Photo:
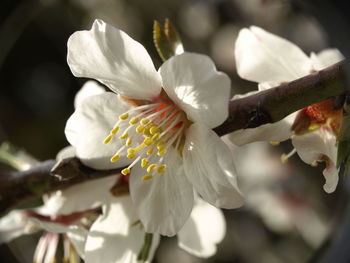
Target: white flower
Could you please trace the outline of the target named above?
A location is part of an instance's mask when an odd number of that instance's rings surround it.
[[[145,48],[126,34],[100,20],[96,20],[90,31],[80,31],[73,34],[68,40],[68,63],[75,76],[95,78],[116,93],[108,92],[85,98],[68,121],[65,132],[68,140],[75,148],[77,155],[86,165],[99,169],[108,169],[129,165],[122,174],[130,174],[130,193],[146,232],[155,232],[170,236],[176,234],[188,218],[193,206],[194,190],[200,194],[203,199],[216,206],[227,208],[234,208],[242,205],[242,198],[237,186],[235,170],[232,159],[228,157],[228,148],[211,129],[222,123],[228,117],[228,105],[230,89],[230,80],[226,75],[216,70],[214,64],[207,56],[191,53],[185,53],[171,58],[164,63],[157,72]]]
[[[139,262],[137,259],[140,251],[144,244],[144,238],[146,233],[138,221],[137,213],[129,195],[111,199],[111,203],[106,205],[103,210],[103,214],[95,221],[91,228],[87,237],[85,249],[85,262],[90,263],[96,262],[102,258],[105,263],[121,263],[126,262],[135,263]],[[196,203],[190,217],[178,234],[178,243],[180,247],[192,254],[199,257],[208,257],[216,254],[216,245],[221,242],[225,234],[226,227],[222,211],[197,198]],[[154,234],[150,243],[149,253],[146,262],[151,262],[155,251],[158,246],[160,237],[158,234]]]
[[[282,141],[292,137],[292,142],[295,148],[290,154],[282,157],[284,162],[296,151],[304,162],[314,165],[321,161],[325,161],[327,166],[323,173],[326,179],[324,190],[329,193],[335,190],[338,180],[338,172],[335,165],[337,157],[336,154],[336,136],[339,130],[342,115],[342,111],[334,111],[332,107],[332,100],[328,100],[323,102],[311,105],[303,109],[288,116],[282,120],[272,124],[266,124],[257,128],[240,130],[233,133],[231,138],[235,144],[241,145],[255,141]],[[301,49],[289,41],[267,32],[260,28],[252,26],[241,30],[236,41],[235,54],[238,74],[245,79],[259,83],[259,91],[265,90],[281,83],[291,81],[309,74],[316,70],[320,70],[333,64],[343,59],[343,57],[337,49],[327,49],[317,54],[312,53],[310,57],[305,54]]]

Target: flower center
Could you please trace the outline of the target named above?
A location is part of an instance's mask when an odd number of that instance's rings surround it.
[[[342,117],[343,112],[342,109],[338,110],[333,110],[333,99],[329,99],[322,102],[314,104],[304,108],[300,111],[293,124],[292,129],[295,133],[295,134],[299,135],[314,131],[322,127],[327,127],[331,128],[334,134],[338,135],[340,130]]]
[[[132,167],[139,163],[145,169],[146,173],[141,180],[147,180],[153,178],[154,174],[164,174],[166,170],[167,166],[163,159],[172,146],[180,152],[184,136],[184,131],[188,121],[184,112],[178,109],[175,105],[170,102],[158,102],[150,104],[138,106],[133,108],[119,116],[119,119],[103,142],[104,144],[108,144],[112,139],[116,137],[120,140],[125,141],[123,146],[119,148],[111,158],[111,162],[117,162],[121,157],[121,153],[126,151],[127,157],[133,161],[128,167],[122,170],[122,174],[126,175],[130,173]],[[150,159],[156,161],[151,164]]]

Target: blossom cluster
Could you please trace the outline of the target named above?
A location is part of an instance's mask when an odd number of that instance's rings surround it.
[[[74,76],[94,79],[98,82],[88,81],[75,97],[75,111],[66,123],[65,134],[71,146],[59,154],[58,159],[76,155],[86,166],[100,170],[120,168],[121,173],[104,178],[92,180],[45,196],[43,205],[33,210],[14,210],[0,221],[1,242],[7,242],[18,236],[42,229],[46,232],[39,241],[33,262],[48,262],[54,258],[58,244],[59,233],[64,233],[65,257],[80,257],[87,262],[151,262],[161,236],[177,236],[180,247],[199,257],[209,257],[216,253],[216,245],[224,238],[226,228],[223,213],[219,208],[232,209],[243,205],[243,196],[238,186],[236,168],[228,146],[212,129],[223,123],[229,117],[228,104],[230,100],[231,82],[226,74],[217,70],[212,60],[207,56],[178,49],[175,56],[169,57],[157,71],[145,48],[124,32],[97,19],[89,31],[77,31],[68,40],[68,64]],[[327,163],[323,173],[326,180],[324,190],[329,193],[334,191],[338,182],[337,159],[337,137],[340,131],[343,111],[333,109],[333,100],[329,99],[302,109],[275,123],[263,125],[259,127],[239,130],[229,135],[229,139],[238,146],[257,141],[278,142],[291,139],[295,149],[289,154],[281,157],[284,163],[296,151],[304,162],[315,166],[320,162]],[[281,83],[291,81],[336,63],[343,58],[338,50],[330,49],[308,56],[294,44],[257,27],[241,29],[236,41],[235,54],[238,75],[244,79],[258,83],[258,92],[271,88]],[[232,100],[251,95],[235,95]]]

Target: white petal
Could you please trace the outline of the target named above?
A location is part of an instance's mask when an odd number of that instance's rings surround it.
[[[229,148],[225,144],[213,131],[204,125],[199,123],[195,123],[190,126],[187,132],[186,141],[183,152],[184,164],[185,173],[197,192],[201,195],[202,198],[216,207],[229,208],[237,208],[243,204],[243,198],[238,188],[236,178],[236,172]]]
[[[36,218],[29,218],[32,223],[38,227],[46,231],[56,233],[66,233],[72,243],[80,256],[83,258],[84,256],[84,248],[88,232],[86,228],[82,226],[77,224],[71,225],[66,225],[44,221],[40,220]]]
[[[292,133],[291,127],[297,113],[292,113],[285,118],[278,122],[265,124],[258,127],[254,128],[241,129],[229,134],[229,139],[235,144],[239,146],[258,141],[270,141],[278,142],[286,140],[290,138]]]
[[[145,48],[138,42],[129,37],[126,33],[111,26],[100,20],[95,21],[90,31],[79,31],[74,33],[68,40],[68,55],[67,60],[73,74],[78,77],[85,77],[97,79],[115,92],[128,98],[141,99],[151,99],[159,94],[161,90],[161,81],[152,61]]]
[[[272,34],[258,27],[250,27],[250,29],[242,29],[239,34],[235,46],[235,56],[238,73],[242,78],[256,82],[277,82],[277,83],[294,80],[308,74],[312,69],[310,60],[302,50],[294,44],[287,40]]]
[[[195,122],[200,121],[204,123],[212,129],[225,121],[228,116],[228,105],[230,93],[230,80],[226,74],[217,71],[213,62],[209,57],[202,55],[191,53],[184,53],[184,54],[172,57],[163,64],[159,70],[162,77],[163,87],[168,95],[180,108],[186,112],[187,116],[190,120]]]
[[[145,233],[139,224],[133,225],[138,219],[132,202],[129,196],[119,198],[115,198],[111,204],[104,209],[104,214],[95,221],[90,230],[85,247],[85,255],[86,263],[92,263],[99,262],[103,259],[103,263],[137,263],[137,256],[142,247]],[[159,236],[154,234],[150,254],[147,262],[151,262],[153,257],[154,252],[158,245],[159,241]]]
[[[59,151],[56,156],[56,160],[60,161],[61,160],[65,159],[66,158],[75,157],[76,155],[76,151],[74,147],[72,146],[66,146],[66,147]]]
[[[206,258],[211,256],[216,253],[216,245],[222,241],[226,233],[226,224],[224,216],[221,210],[214,207],[198,198],[189,219],[181,230],[178,234],[178,245],[189,253],[198,257],[202,257]]]
[[[168,236],[173,236],[180,230],[189,216],[193,206],[193,188],[187,179],[184,173],[179,153],[172,149],[168,149],[168,152],[165,156],[164,162],[167,166],[165,174],[155,174],[153,178],[149,180],[144,181],[140,178],[146,174],[146,170],[142,168],[138,165],[133,168],[130,178],[130,190],[131,196],[137,208],[139,216],[145,228],[145,232],[157,233]],[[150,159],[150,163],[154,163],[154,159]]]
[[[105,92],[105,89],[100,85],[97,82],[93,81],[89,80],[91,81],[87,81],[83,86],[76,94],[75,98],[74,99],[74,104],[75,108],[77,108],[85,98],[95,95],[97,95]]]
[[[67,236],[74,247],[79,256],[83,259],[85,259],[85,246],[87,238],[89,231],[82,227],[80,227],[75,230],[67,232]]]
[[[329,131],[325,128],[321,128],[316,131],[300,136],[295,136],[292,140],[293,145],[297,151],[301,159],[305,162],[309,164],[315,161],[322,161],[325,155],[327,158],[327,165],[323,172],[326,182],[324,186],[324,190],[328,193],[334,192],[338,182],[338,172],[335,165],[336,164],[337,156],[336,137],[333,132]]]
[[[28,222],[27,217],[23,211],[19,210],[14,210],[9,213],[0,219],[0,244],[9,242],[14,239],[20,236],[28,233],[28,231],[26,231],[26,226]]]
[[[326,49],[316,54],[312,52],[310,57],[313,64],[314,69],[316,70],[320,70],[332,65],[344,59],[344,57],[340,52],[338,49]]]
[[[75,147],[77,156],[81,159],[83,163],[93,168],[100,169],[110,169],[118,167],[122,167],[129,163],[129,160],[122,158],[116,163],[112,163],[110,159],[123,144],[123,142],[115,137],[108,145],[103,144],[104,140],[117,121],[119,115],[127,111],[131,106],[127,103],[123,101],[115,94],[111,92],[105,92],[105,93],[86,98],[77,108],[73,115],[69,119],[66,124],[65,133],[68,141]]]
[[[108,202],[112,195],[109,191],[116,182],[118,178],[114,175],[107,177],[101,178],[88,181],[72,186],[64,190],[60,190],[52,193],[45,201],[44,199],[44,205],[37,210],[37,212],[43,215],[51,216],[62,215],[68,215],[72,213],[79,212],[91,209],[96,208]]]

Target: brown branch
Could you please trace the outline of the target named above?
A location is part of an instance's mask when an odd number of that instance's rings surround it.
[[[121,169],[107,170],[95,170],[84,165],[76,158],[67,158],[57,163],[55,160],[48,160],[28,170],[20,172],[15,172],[7,174],[0,174],[0,216],[7,212],[14,207],[33,197],[41,196],[46,193],[61,189],[89,180],[100,178],[114,174],[120,173]]]
[[[264,124],[278,121],[290,114],[309,105],[325,100],[329,98],[339,96],[347,91],[346,83],[345,64],[344,60],[327,68],[298,79],[258,93],[254,95],[232,101],[229,106],[229,118],[221,125],[214,129],[219,136],[224,135],[240,129],[257,127]]]
[[[327,68],[291,82],[282,84],[278,86],[251,96],[231,101],[229,107],[230,116],[223,124],[214,129],[219,135],[224,135],[239,129],[256,127],[266,123],[270,123],[275,122],[298,110],[311,104],[319,102],[329,98],[339,96],[346,92],[346,83],[344,65],[344,60]],[[16,205],[22,201],[30,198],[40,196],[45,193],[60,189],[89,180],[99,178],[113,174],[120,173],[122,168],[113,170],[104,171],[96,170],[86,167],[76,158],[70,158],[64,160],[57,164],[52,160],[44,162],[37,166],[29,170],[22,172],[18,172],[5,175],[0,175],[0,215],[11,209]]]

